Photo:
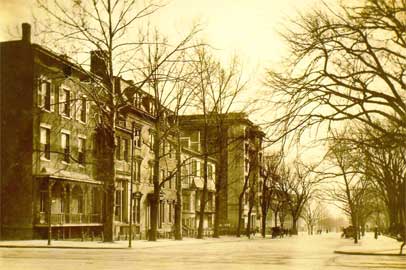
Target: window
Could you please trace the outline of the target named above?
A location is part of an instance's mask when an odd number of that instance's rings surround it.
[[[116,194],[115,211],[115,220],[117,221],[121,221],[122,215],[121,216],[122,208],[122,191],[121,186],[116,190]]]
[[[134,179],[136,182],[140,182],[141,178],[141,164],[142,160],[137,159],[135,160],[134,169]]]
[[[161,169],[161,182],[163,182],[163,185],[162,185],[165,189],[166,185],[166,182],[165,179],[166,181],[165,177],[166,179],[165,174],[165,170],[163,169]]]
[[[51,82],[50,81],[42,80],[40,83],[38,94],[39,94],[39,99],[38,103],[41,108],[48,111],[53,111],[54,99],[54,94],[52,90]]]
[[[127,207],[125,203],[128,197],[128,186],[126,182],[120,181],[118,184],[116,191],[115,212],[115,220],[118,221],[127,221],[128,216],[127,211]]]
[[[137,148],[141,148],[141,131],[142,130],[139,129],[135,130],[134,137],[134,144]]]
[[[211,228],[213,227],[213,218],[210,214],[208,217],[208,227]]]
[[[149,164],[149,182],[152,183],[153,183],[154,173],[154,171],[153,164]]]
[[[86,123],[87,119],[87,101],[85,96],[82,96],[79,102],[80,102],[79,107],[80,118],[79,118],[81,122],[82,122]]]
[[[213,168],[211,164],[208,164],[208,177],[209,179],[213,179]]]
[[[162,228],[162,223],[166,222],[164,221],[164,217],[165,211],[164,212],[165,206],[164,201],[160,201],[159,208],[159,220],[158,225],[159,223],[159,228]]]
[[[59,99],[60,107],[60,112],[63,116],[70,117],[71,99],[71,95],[70,90],[65,88],[61,88],[60,91],[60,101]]]
[[[181,138],[181,147],[186,148],[190,148],[190,141],[189,137],[183,137],[185,138]]]
[[[83,199],[84,201],[83,193],[81,192],[78,197],[78,213],[83,213],[83,203],[84,205]],[[62,202],[61,205],[61,212],[64,212],[63,200],[60,202]]]
[[[169,214],[168,212],[169,218],[169,223],[172,223],[173,222],[172,211],[172,205],[173,207],[172,203],[169,202],[168,204],[169,208]]]
[[[85,155],[86,139],[84,138],[79,137],[78,140],[78,163],[83,165],[84,163],[85,165]]]
[[[137,207],[136,222],[139,224],[141,220],[141,204],[140,202],[141,198],[139,198],[141,197],[137,198],[136,203],[137,201]]]
[[[123,159],[128,162],[129,160],[129,140],[124,138],[122,140],[123,151],[122,155],[122,159]]]
[[[197,163],[198,164],[197,160],[192,160],[192,176],[198,176],[198,168],[196,167],[198,167]]]
[[[188,195],[183,195],[182,202],[183,211],[189,211],[190,209],[190,196]]]
[[[161,147],[162,145],[161,155],[164,156],[165,156],[166,152],[166,142],[164,141],[162,141]]]
[[[169,171],[167,171],[167,177],[169,180],[168,179],[169,185],[170,190],[172,187],[172,178],[174,177],[171,177],[171,172]]]
[[[173,148],[172,144],[169,143],[169,158],[172,158],[173,157],[173,153],[171,152],[173,152]]]
[[[149,146],[151,151],[154,151],[155,142],[155,138],[154,134],[150,129],[149,140]]]
[[[40,191],[40,212],[46,212],[47,206],[47,200],[48,202],[47,195],[48,195],[47,191]]]
[[[62,133],[61,136],[61,146],[63,154],[63,161],[67,162],[68,164],[70,161],[70,135],[67,133]]]
[[[122,142],[120,137],[116,137],[116,158],[117,160],[121,160],[121,152],[122,146],[121,144]]]
[[[50,128],[42,127],[40,127],[40,137],[41,151],[43,154],[43,158],[49,160],[50,160]]]

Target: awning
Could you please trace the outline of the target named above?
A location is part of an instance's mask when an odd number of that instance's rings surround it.
[[[204,180],[200,177],[194,177],[193,181],[194,185],[197,189],[203,189],[204,184]],[[209,179],[207,183],[207,189],[210,191],[215,191],[215,185],[214,181]]]
[[[43,168],[40,174],[35,175],[35,177],[40,178],[44,178],[59,179],[69,181],[77,182],[81,182],[94,184],[98,184],[100,185],[104,183],[100,181],[97,181],[89,177],[88,175],[75,172],[68,171],[62,170],[57,170],[47,169]]]

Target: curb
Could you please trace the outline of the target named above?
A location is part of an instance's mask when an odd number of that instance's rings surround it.
[[[360,255],[377,256],[406,256],[406,254],[402,254],[386,253],[382,253],[364,252],[358,252],[340,251],[334,251],[335,254],[353,255]]]
[[[135,249],[139,248],[144,249],[148,249],[162,247],[170,247],[175,245],[176,246],[175,244],[163,244],[155,246],[154,245],[148,246],[143,246],[145,247],[135,245],[131,248],[127,247],[100,247],[94,246],[96,247],[86,246],[67,246],[53,245],[49,246],[45,245],[1,245],[0,243],[0,248],[30,248],[53,249],[85,249],[92,250],[90,249],[100,250],[104,249],[108,250],[125,249]],[[204,244],[204,245],[228,242],[228,243],[233,242],[239,242],[252,240],[254,239],[235,238],[237,239],[228,239],[224,241],[204,241],[204,239],[200,239],[202,240],[201,242],[197,242],[187,243],[187,241],[186,241],[181,244],[190,245],[199,245]],[[261,238],[260,238],[254,240],[258,240],[260,239],[263,240],[267,240],[262,238]]]
[[[105,249],[109,250],[120,249],[131,249],[127,247],[88,247],[70,246],[37,246],[33,245],[29,246],[8,245],[0,245],[0,248],[33,248],[52,249]]]

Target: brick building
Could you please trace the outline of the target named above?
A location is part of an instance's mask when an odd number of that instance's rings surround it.
[[[246,114],[242,113],[229,113],[222,115],[215,115],[208,117],[207,123],[208,127],[208,143],[209,153],[218,160],[216,178],[216,187],[217,195],[216,202],[219,208],[219,225],[225,229],[224,233],[234,233],[238,223],[239,195],[241,194],[246,177],[255,189],[259,189],[255,192],[256,196],[255,205],[251,217],[252,229],[256,229],[260,224],[261,212],[259,208],[259,200],[261,183],[262,179],[259,173],[262,160],[262,141],[264,134],[254,123],[249,120]],[[186,132],[194,132],[198,131],[202,133],[204,129],[204,116],[200,115],[185,115],[180,118],[181,128]],[[246,227],[248,223],[248,189],[244,195],[242,224]]]
[[[24,23],[22,40],[0,42],[1,141],[0,216],[0,239],[21,239],[46,238],[50,228],[53,238],[66,238],[101,235],[106,215],[103,169],[96,129],[99,119],[95,105],[86,94],[98,88],[88,76],[89,72],[69,61],[66,56],[58,54],[30,42],[30,26]],[[150,201],[153,190],[153,165],[156,159],[153,152],[155,126],[156,122],[154,97],[142,90],[135,87],[131,81],[115,78],[115,89],[119,89],[125,94],[127,105],[122,108],[116,124],[115,173],[114,234],[116,239],[128,236],[130,216],[132,215],[133,230],[137,238],[146,238],[150,225]],[[175,177],[170,178],[176,168],[174,137],[170,134],[159,147],[164,158],[160,158],[160,179],[171,178],[162,185],[160,196],[158,219],[158,234],[162,237],[170,236],[173,230],[176,195]],[[184,165],[193,175],[183,175],[184,197],[189,199],[190,207],[184,209],[184,233],[195,230],[201,184],[199,164],[201,158],[198,150],[189,145],[182,148],[182,157],[192,160]],[[214,204],[212,199],[215,191],[215,160],[210,158],[211,173],[207,211],[204,224],[207,230],[212,226]],[[91,71],[98,73],[102,67],[93,52],[91,58]],[[133,177],[131,177],[131,160],[133,164]],[[133,209],[129,207],[133,198]],[[133,183],[131,195],[131,178]],[[135,132],[132,140],[133,127]]]
[[[95,168],[92,161],[92,139],[94,135],[94,124],[89,101],[82,90],[89,85],[86,76],[79,67],[67,61],[66,57],[57,55],[37,45],[30,42],[30,26],[24,23],[22,40],[5,42],[0,43],[1,113],[1,196],[0,201],[1,239],[21,238],[25,239],[45,237],[47,232],[48,220],[51,220],[53,230],[56,236],[71,237],[92,231],[99,232],[103,225],[102,198],[102,182],[95,179]]]

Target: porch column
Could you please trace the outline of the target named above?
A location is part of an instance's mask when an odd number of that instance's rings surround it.
[[[67,221],[67,194],[66,190],[67,188],[65,183],[62,184],[62,185],[61,202],[63,206],[62,208],[63,212],[63,223],[66,223]]]
[[[72,191],[72,185],[70,184],[66,186],[67,199],[66,202],[66,208],[65,212],[67,213],[66,216],[66,223],[71,223],[71,209]]]
[[[51,214],[52,204],[52,188],[55,182],[55,180],[50,180],[52,179],[48,178],[48,215],[48,245],[51,245],[52,231],[51,223],[51,219],[52,213]]]
[[[88,202],[88,198],[89,190],[87,185],[83,185],[82,188],[82,196],[83,210],[82,212],[84,223],[90,223],[90,216],[88,211],[90,208],[88,209],[89,204]]]

